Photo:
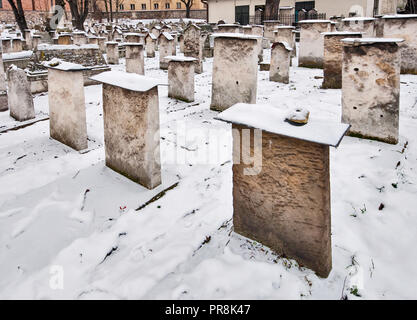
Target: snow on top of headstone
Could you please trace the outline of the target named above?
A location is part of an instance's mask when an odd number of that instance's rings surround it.
[[[89,78],[92,80],[123,88],[129,90],[141,92],[145,92],[149,90],[158,85],[168,85],[161,80],[137,74],[133,73],[129,73],[121,71],[107,71],[91,77]]]
[[[29,58],[32,56],[33,52],[34,51],[29,50],[28,51],[14,52],[7,53],[3,53],[2,56],[3,60],[9,60],[20,59]]]
[[[395,43],[404,41],[404,39],[398,38],[346,38],[341,40],[342,42],[347,43],[355,44],[355,43],[359,44],[363,44],[382,43],[391,43],[395,42]]]
[[[253,104],[237,103],[219,114],[214,118],[222,121],[229,122],[263,130],[271,133],[325,145],[337,147],[351,125],[328,120],[310,118],[307,124],[300,126],[290,124],[286,120],[288,111],[284,111],[271,105],[265,104]]]
[[[157,38],[154,34],[150,33],[149,33],[145,36],[147,37],[148,35],[151,39],[156,40]]]
[[[86,49],[99,49],[99,46],[95,44],[91,44],[75,45],[74,44],[70,45],[53,45],[45,43],[41,43],[43,44],[39,44],[37,48],[39,50],[67,50]]]
[[[303,20],[301,21],[297,22],[299,23],[331,23],[331,21],[329,20]]]
[[[128,36],[139,36],[142,34],[134,32],[128,32],[130,33],[126,33],[123,35]]]
[[[167,40],[172,41],[170,40],[174,40],[174,39],[171,35],[171,34],[167,32],[162,32],[160,36],[164,36]]]
[[[361,32],[345,31],[337,31],[333,32],[326,32],[320,33],[323,35],[360,35],[365,33]]]
[[[417,14],[398,14],[396,15],[385,15],[381,18],[386,19],[394,19],[405,18],[403,19],[417,18]]]
[[[230,38],[247,39],[256,40],[263,37],[259,36],[239,33],[214,33],[210,35],[213,38]]]
[[[342,19],[342,21],[371,21],[376,20],[376,18],[370,17],[350,17]]]
[[[77,64],[65,61],[57,58],[54,58],[49,61],[43,61],[41,64],[46,67],[58,70],[67,71],[78,71],[90,69],[79,64]]]
[[[272,44],[272,48],[276,46],[278,44],[279,44],[283,45],[286,50],[291,51],[294,49],[285,41],[278,41]]]
[[[134,42],[127,42],[122,44],[125,46],[143,46],[143,45],[142,43]]]
[[[295,27],[293,26],[278,26],[274,27],[274,29],[295,29]]]
[[[218,27],[239,27],[239,25],[235,24],[219,24]]]
[[[166,60],[182,62],[195,61],[197,61],[197,59],[192,57],[182,56],[165,56],[164,59]]]

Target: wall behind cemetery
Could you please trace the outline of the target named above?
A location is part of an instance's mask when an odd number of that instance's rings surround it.
[[[37,23],[41,20],[47,19],[46,18],[49,13],[48,11],[37,11],[27,10],[29,11],[25,11],[25,16],[28,23],[30,22]],[[7,23],[15,23],[15,17],[12,10],[11,9],[9,10],[0,10],[0,22]],[[3,0],[3,4],[6,2]]]
[[[145,10],[143,11],[122,11],[117,13],[116,16],[119,18],[144,19],[173,19],[186,18],[186,10]],[[190,10],[190,18],[197,19],[207,19],[207,9],[203,9],[199,10]],[[105,17],[105,11],[104,14]]]

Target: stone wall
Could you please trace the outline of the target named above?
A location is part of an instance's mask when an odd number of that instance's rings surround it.
[[[147,10],[145,11],[124,11],[116,13],[114,17],[126,19],[128,18],[135,19],[175,19],[186,18],[186,10]],[[207,19],[207,12],[204,8],[203,10],[190,10],[190,18],[195,19]],[[106,16],[105,11],[102,16],[104,17]]]

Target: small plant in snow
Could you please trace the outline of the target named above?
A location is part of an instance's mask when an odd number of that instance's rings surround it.
[[[361,295],[360,295],[357,287],[356,286],[352,286],[354,287],[350,288],[350,292],[353,296],[354,295],[358,297],[361,297]]]

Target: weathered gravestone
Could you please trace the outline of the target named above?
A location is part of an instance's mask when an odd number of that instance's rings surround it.
[[[30,85],[27,79],[27,76],[25,71],[13,65],[8,68],[7,72],[8,86],[8,104],[10,111],[10,116],[19,121],[24,121],[35,118],[35,114],[33,100],[30,88]]]
[[[190,57],[168,56],[165,58],[169,61],[168,70],[168,97],[174,98],[180,100],[188,102],[194,101],[194,71],[196,58]]]

